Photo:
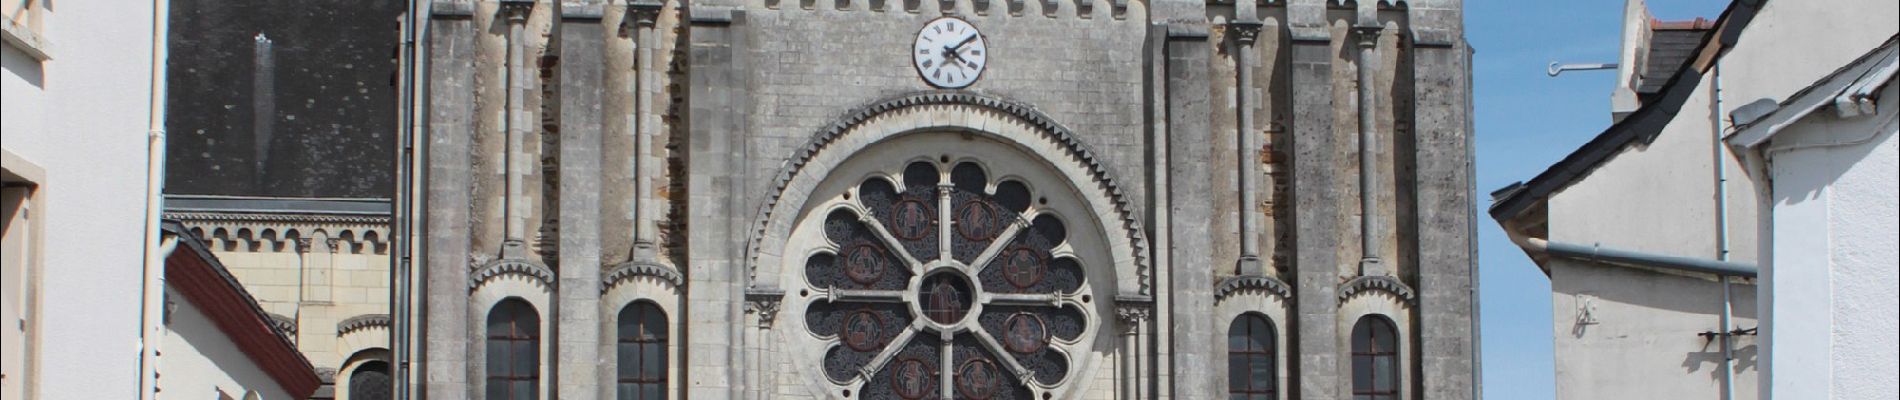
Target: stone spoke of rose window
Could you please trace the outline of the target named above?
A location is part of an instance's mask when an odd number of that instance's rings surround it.
[[[975,162],[962,162],[952,168],[950,176],[952,189],[944,205],[950,209],[951,228],[949,252],[954,259],[967,265],[979,265],[980,257],[992,253],[993,243],[1007,240],[1014,232],[1013,228],[1030,207],[1030,192],[1026,184],[1013,180],[1005,180],[997,183],[993,189],[989,185],[989,174]]]
[[[823,363],[827,376],[836,382],[848,382],[860,376],[863,371],[870,369],[891,344],[900,340],[911,327],[914,318],[906,306],[900,303],[834,302],[821,300],[813,303],[806,309],[807,330],[833,343],[824,356]]]
[[[1030,372],[1011,360],[997,358],[999,347],[993,339],[979,331],[972,335],[959,335],[955,340],[950,364],[951,386],[955,398],[980,400],[987,399],[1033,399],[1033,392],[1024,385],[1029,377]]]
[[[912,336],[908,342],[890,348],[895,350],[882,367],[874,370],[860,387],[860,393],[849,397],[870,399],[941,400],[941,379],[942,341],[933,334],[922,333]]]
[[[1059,342],[1073,342],[1079,339],[1084,328],[1086,316],[1075,306],[1053,309],[1041,306],[1033,307],[991,305],[979,319],[978,323],[982,328],[980,335],[995,341],[996,346],[990,348],[998,354],[1006,354],[1023,370],[1032,375],[1035,380],[1045,385],[1057,385],[1069,372],[1069,359],[1053,347]]]
[[[858,203],[872,214],[875,223],[896,242],[897,250],[906,253],[910,259],[927,263],[938,258],[941,252],[939,220],[940,202],[937,185],[941,178],[938,168],[932,163],[920,161],[907,166],[899,179],[904,183],[901,193],[895,183],[882,178],[866,179],[858,188]]]
[[[1086,279],[1080,262],[1072,256],[1058,255],[1052,251],[1066,241],[1066,228],[1061,221],[1050,215],[1035,216],[1028,227],[1005,243],[997,245],[1002,248],[977,271],[977,278],[986,292],[1002,294],[1069,294],[1078,292]]]
[[[813,288],[883,291],[899,291],[905,289],[914,270],[909,262],[890,250],[891,246],[879,237],[878,233],[852,210],[848,208],[838,208],[827,214],[824,224],[824,237],[836,246],[836,250],[819,251],[809,256],[804,270],[807,281]]]

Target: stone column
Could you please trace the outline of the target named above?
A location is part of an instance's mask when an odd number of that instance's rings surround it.
[[[1339,368],[1336,286],[1340,283],[1339,270],[1340,196],[1334,152],[1337,136],[1332,127],[1336,102],[1332,93],[1333,52],[1326,14],[1327,2],[1322,0],[1292,1],[1288,6],[1291,53],[1291,81],[1293,105],[1290,136],[1293,152],[1291,179],[1293,232],[1295,251],[1294,274],[1295,296],[1292,320],[1295,339],[1287,353],[1299,355],[1289,363],[1294,369],[1287,387],[1297,387],[1300,400],[1328,400],[1341,398],[1342,394],[1334,389],[1350,371]]]
[[[1212,137],[1209,64],[1211,55],[1208,26],[1205,21],[1169,23],[1166,51],[1168,128],[1166,145],[1171,161],[1166,167],[1170,176],[1168,197],[1178,192],[1185,195],[1183,201],[1168,201],[1167,217],[1172,245],[1159,250],[1168,252],[1169,263],[1162,266],[1169,277],[1167,289],[1169,324],[1169,363],[1174,366],[1166,389],[1171,397],[1183,399],[1210,399],[1222,396],[1214,387],[1216,370],[1212,369],[1215,336],[1213,317],[1213,270],[1218,263],[1212,258],[1213,238],[1209,230],[1214,216],[1204,202],[1191,200],[1204,197],[1212,185],[1213,175],[1204,163],[1210,157]]]
[[[1151,319],[1153,302],[1143,299],[1117,296],[1117,316],[1122,328],[1121,334],[1123,338],[1122,350],[1119,356],[1120,381],[1116,391],[1121,394],[1116,398],[1133,400],[1149,398],[1144,395],[1146,375],[1144,354],[1148,353],[1143,343],[1143,326]]]
[[[660,92],[658,74],[654,64],[660,36],[655,28],[657,18],[663,6],[658,0],[629,0],[628,7],[635,26],[635,87],[633,91],[636,105],[633,128],[635,139],[633,161],[636,192],[633,200],[634,222],[634,246],[631,259],[639,261],[653,261],[656,257],[657,240],[654,235],[656,219],[653,204],[653,183],[655,179],[653,137],[657,131],[657,119],[652,109],[655,96]]]
[[[421,312],[416,314],[418,328],[415,354],[423,355],[414,371],[421,385],[418,391],[426,398],[447,399],[473,398],[466,373],[470,340],[467,280],[470,272],[471,241],[470,224],[472,173],[471,147],[475,134],[474,95],[478,38],[486,33],[477,18],[425,16],[432,19],[428,41],[430,58],[428,120],[425,143],[427,179],[423,182],[427,204],[435,205],[424,209],[421,252],[424,268],[420,270]]]
[[[528,165],[535,162],[525,151],[523,142],[532,134],[530,128],[533,124],[525,104],[529,89],[528,82],[532,78],[523,31],[534,2],[504,2],[502,11],[506,16],[508,31],[505,77],[506,87],[506,115],[504,119],[505,147],[503,162],[506,173],[503,207],[505,233],[501,258],[506,259],[525,259],[526,197],[524,188]]]
[[[685,341],[688,361],[684,369],[687,397],[695,399],[737,399],[745,396],[745,324],[733,323],[743,319],[743,300],[748,268],[744,263],[745,217],[755,205],[744,203],[746,157],[734,157],[746,152],[747,117],[744,42],[742,11],[731,5],[695,3],[689,13],[690,67],[687,119],[690,132],[683,147],[687,150],[687,221],[689,246],[686,251],[687,302],[681,318],[686,325]]]
[[[1382,190],[1378,182],[1378,137],[1376,124],[1377,96],[1374,86],[1374,75],[1378,68],[1375,64],[1377,40],[1382,27],[1378,25],[1364,25],[1353,28],[1357,38],[1358,51],[1357,66],[1359,165],[1362,255],[1359,273],[1366,276],[1381,276],[1390,275],[1389,270],[1383,263],[1380,252],[1383,248],[1382,220],[1377,195]]]
[[[1258,105],[1257,92],[1254,85],[1254,69],[1258,55],[1254,45],[1263,26],[1255,15],[1255,9],[1248,4],[1237,6],[1237,19],[1227,25],[1229,30],[1235,37],[1237,88],[1235,88],[1238,114],[1238,142],[1240,210],[1240,252],[1236,273],[1240,275],[1269,276],[1260,258],[1259,242],[1261,223],[1258,198],[1259,152],[1261,148],[1255,127],[1254,110]]]
[[[558,196],[550,196],[555,200],[559,251],[555,253],[558,285],[555,294],[560,317],[548,321],[556,324],[557,350],[552,361],[563,367],[557,370],[556,379],[560,394],[568,398],[611,398],[613,372],[599,366],[610,365],[616,354],[603,350],[601,344],[611,341],[611,333],[603,332],[600,288],[602,257],[600,212],[603,121],[606,117],[601,107],[560,107],[556,119],[560,125],[558,148],[544,150],[558,155]],[[605,47],[613,45],[606,38],[615,34],[599,21],[563,16],[556,20],[559,46],[551,46],[559,52],[557,80],[546,85],[559,85],[558,98],[563,105],[599,105],[602,97],[615,95],[602,84],[606,72]],[[605,315],[616,315],[612,309]]]
[[[1408,10],[1414,48],[1415,116],[1416,186],[1418,278],[1418,362],[1424,399],[1471,399],[1481,388],[1478,381],[1478,345],[1473,324],[1478,296],[1475,238],[1473,186],[1470,50],[1462,35],[1461,12],[1456,1],[1414,1]]]

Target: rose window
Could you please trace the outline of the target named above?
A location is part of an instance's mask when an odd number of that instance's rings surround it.
[[[946,159],[911,162],[900,171],[874,174],[811,215],[821,219],[823,244],[804,258],[802,295],[811,299],[801,312],[810,336],[827,343],[819,365],[839,397],[875,399],[1045,399],[1077,373],[1071,371],[1091,323],[1085,309],[1091,301],[1083,262],[1070,247],[1067,226],[1021,178],[996,178],[974,161],[951,163]]]

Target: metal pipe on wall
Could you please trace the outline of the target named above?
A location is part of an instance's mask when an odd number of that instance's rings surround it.
[[[165,104],[167,93],[168,32],[169,0],[155,0],[152,4],[149,79],[147,150],[147,170],[144,209],[144,246],[141,297],[141,323],[139,329],[140,349],[139,388],[138,395],[140,399],[154,399],[157,394],[158,345],[161,339],[165,266],[163,260],[170,247],[161,242],[162,235],[160,224],[163,210],[164,162],[167,153]]]
[[[1379,254],[1382,249],[1380,214],[1376,196],[1379,191],[1377,172],[1378,165],[1377,161],[1376,106],[1376,94],[1373,87],[1376,54],[1377,38],[1383,27],[1376,25],[1364,25],[1353,28],[1357,32],[1359,48],[1357,64],[1359,153],[1362,257],[1359,271],[1363,275],[1390,275]]]

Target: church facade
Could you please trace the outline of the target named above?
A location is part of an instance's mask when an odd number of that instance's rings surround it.
[[[1469,48],[1463,38],[1461,2],[1453,0],[1094,1],[777,0],[441,1],[426,6],[416,84],[416,159],[403,213],[415,242],[394,251],[414,262],[398,289],[397,329],[411,390],[421,398],[818,399],[1471,399],[1477,390]]]

